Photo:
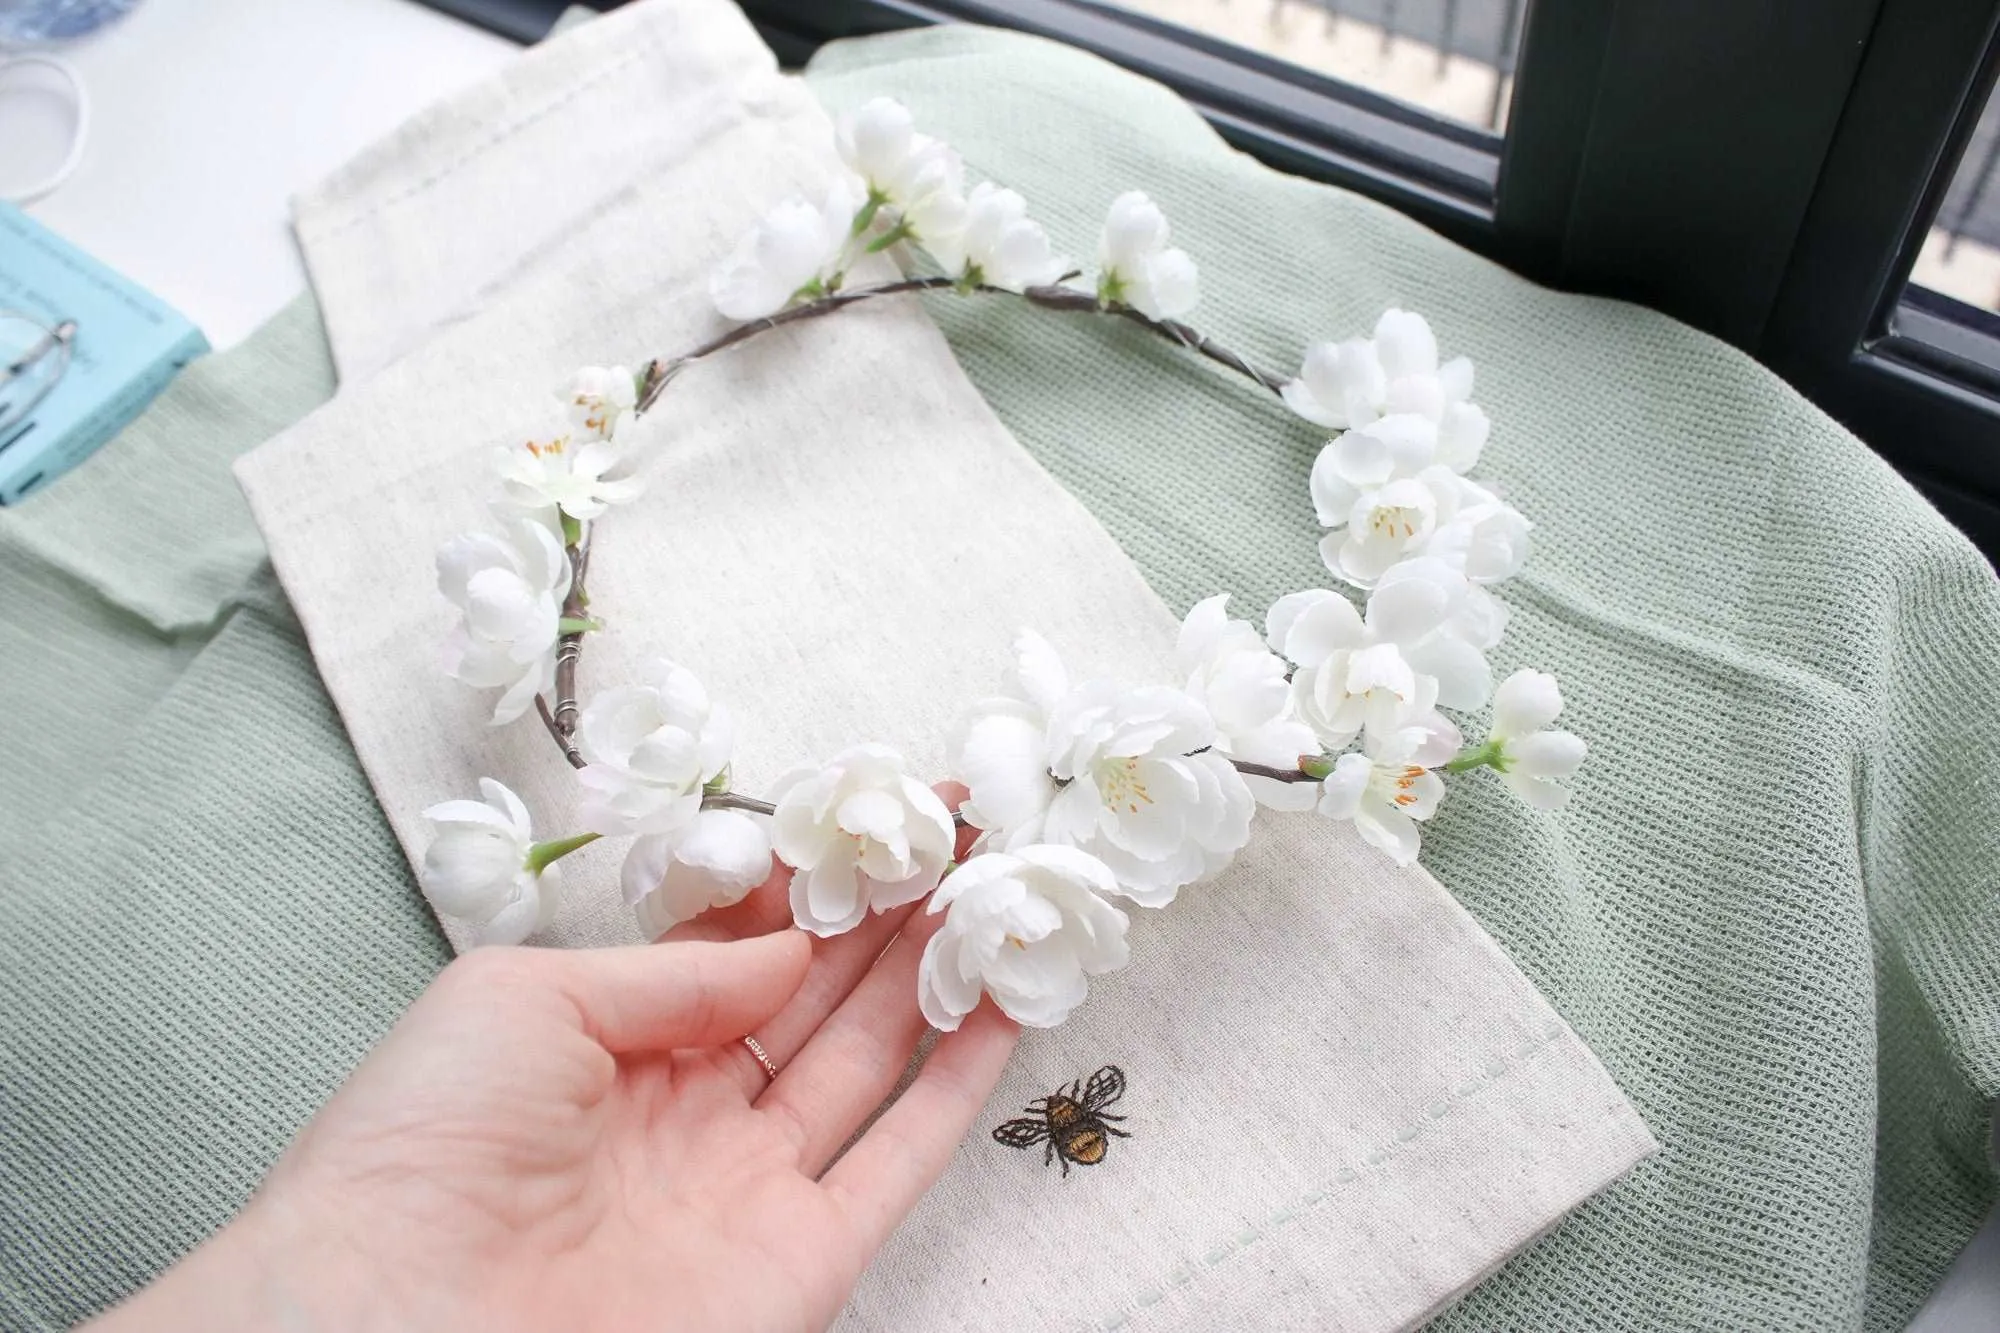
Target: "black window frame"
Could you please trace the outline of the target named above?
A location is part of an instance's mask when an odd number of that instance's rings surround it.
[[[1900,468],[1991,554],[2000,553],[2000,318],[1906,286],[1907,274],[2000,65],[2000,0],[1532,0],[1514,61],[1515,89],[1504,139],[1197,33],[1089,0],[742,0],[747,11],[786,62],[799,64],[824,40],[955,20],[1015,28],[1077,45],[1175,88],[1234,145],[1283,170],[1342,185],[1389,203],[1457,242],[1551,286],[1636,300],[1714,334],[1764,361]]]

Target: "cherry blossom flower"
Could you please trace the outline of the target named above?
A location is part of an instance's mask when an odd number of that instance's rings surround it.
[[[1170,228],[1162,212],[1143,192],[1131,191],[1116,197],[1111,206],[1100,238],[1098,299],[1105,305],[1123,303],[1154,319],[1177,319],[1192,311],[1199,302],[1198,270],[1190,257],[1182,250],[1169,247]]]
[[[1455,565],[1474,583],[1485,584],[1503,581],[1518,572],[1525,562],[1532,523],[1523,515],[1487,489],[1460,477],[1440,512],[1435,531],[1422,547],[1423,553],[1437,556]]]
[[[1005,695],[973,704],[954,734],[950,748],[951,770],[972,792],[962,811],[970,824],[988,830],[985,847],[1006,851],[1039,842],[1078,847],[1108,864],[1130,897],[1144,907],[1165,906],[1183,886],[1221,870],[1247,841],[1255,803],[1241,775],[1216,746],[1217,726],[1199,702],[1179,690],[1094,681],[1072,688],[1055,651],[1038,635],[1026,631],[1016,640],[1016,663],[1004,680]]]
[[[1557,682],[1550,674],[1523,668],[1507,678],[1495,692],[1487,761],[1502,774],[1509,787],[1528,804],[1547,811],[1560,808],[1570,800],[1571,791],[1560,783],[1574,774],[1587,755],[1587,743],[1570,732],[1548,729],[1563,707]]]
[[[748,321],[771,316],[797,300],[819,296],[836,288],[845,268],[853,220],[862,204],[860,183],[843,173],[831,183],[819,207],[797,195],[782,202],[756,224],[710,277],[710,295],[719,312],[729,319]]]
[[[495,725],[512,721],[526,710],[536,693],[552,688],[562,599],[569,589],[570,568],[561,544],[546,524],[527,518],[508,521],[502,534],[474,533],[452,539],[438,550],[436,561],[439,590],[464,616],[446,640],[445,669],[450,676],[473,688],[505,688],[491,715]]]
[[[1371,586],[1387,569],[1410,555],[1421,553],[1438,529],[1441,514],[1454,512],[1461,480],[1447,468],[1430,463],[1436,448],[1436,427],[1422,417],[1400,413],[1345,432],[1322,448],[1312,468],[1309,484],[1317,518],[1332,531],[1321,540],[1321,555],[1330,570],[1358,586]]]
[[[532,513],[554,508],[579,521],[593,521],[611,506],[628,502],[643,492],[643,480],[633,475],[633,459],[627,450],[610,440],[561,434],[505,449],[498,460],[503,504]]]
[[[586,828],[608,835],[671,833],[691,823],[699,809],[704,786],[724,772],[730,757],[734,734],[727,711],[712,702],[698,679],[683,667],[661,658],[646,665],[643,684],[606,690],[591,700],[578,721],[575,743],[588,764],[577,774],[586,794],[579,814]]]
[[[1526,553],[1528,521],[1491,492],[1435,461],[1438,437],[1435,425],[1414,414],[1395,414],[1347,431],[1325,446],[1315,460],[1309,483],[1317,517],[1332,530],[1321,541],[1321,555],[1329,570],[1359,587],[1372,587],[1390,567],[1413,556],[1436,555],[1478,582],[1497,582],[1518,572]]]
[[[1290,594],[1275,602],[1266,617],[1270,640],[1286,658],[1297,664],[1291,685],[1298,714],[1329,749],[1342,748],[1364,730],[1380,737],[1426,719],[1441,702],[1453,707],[1478,707],[1492,687],[1483,653],[1451,632],[1455,591],[1463,594],[1463,584],[1448,567],[1435,563],[1416,569],[1372,594],[1364,617],[1340,594],[1321,588]]]
[[[1435,556],[1420,556],[1401,562],[1385,573],[1368,599],[1377,624],[1390,627],[1381,632],[1400,635],[1396,642],[1413,669],[1438,681],[1437,705],[1460,711],[1484,707],[1492,692],[1492,675],[1485,653],[1500,643],[1507,619],[1507,606],[1485,589],[1470,582],[1453,563]]]
[[[1409,727],[1381,736],[1370,735],[1362,752],[1342,755],[1322,785],[1318,810],[1332,819],[1351,819],[1364,840],[1388,853],[1398,866],[1416,861],[1420,848],[1419,822],[1431,818],[1445,792],[1444,780],[1431,770],[1448,760],[1458,748],[1460,738],[1455,728],[1437,719],[1441,725]]]
[[[551,922],[560,900],[561,872],[554,863],[538,866],[529,813],[515,793],[492,778],[479,779],[484,801],[453,800],[434,805],[422,812],[433,836],[424,853],[420,879],[437,911],[471,925],[476,945],[516,945]]]
[[[632,372],[624,366],[603,367],[587,366],[577,370],[567,384],[556,389],[556,397],[567,407],[572,423],[586,439],[611,440],[625,414],[633,410],[637,401],[637,382]]]
[[[1317,752],[1320,744],[1312,728],[1295,716],[1286,662],[1271,651],[1249,622],[1226,617],[1227,593],[1198,602],[1183,621],[1177,645],[1177,663],[1187,677],[1186,692],[1205,707],[1217,727],[1216,751],[1237,759],[1282,768],[1295,768],[1302,753]],[[1287,783],[1247,774],[1244,779],[1259,803],[1274,809],[1302,810],[1311,808],[1318,796],[1311,783]]]
[[[773,793],[772,843],[778,857],[795,868],[790,899],[797,926],[822,937],[842,933],[860,923],[871,909],[878,912],[919,899],[936,887],[952,855],[956,834],[950,813],[935,793],[908,774],[902,756],[884,745],[863,743],[845,750],[822,767],[797,769],[780,780]]]
[[[841,119],[836,129],[836,148],[845,166],[864,183],[869,210],[885,207],[906,214],[936,194],[956,195],[963,173],[957,154],[940,140],[916,132],[910,111],[895,99],[884,96],[873,98]]]
[[[963,226],[931,236],[926,247],[946,274],[970,286],[982,284],[1017,292],[1058,281],[1065,269],[1065,261],[1053,253],[1045,230],[1026,216],[1026,202],[1017,192],[980,181],[966,200]]]
[[[1475,466],[1491,429],[1483,410],[1470,402],[1474,379],[1472,362],[1462,356],[1440,366],[1435,336],[1421,315],[1392,308],[1382,313],[1372,338],[1314,344],[1306,353],[1299,376],[1283,387],[1284,400],[1297,414],[1316,424],[1341,430],[1364,427],[1387,415],[1417,415],[1437,427],[1436,461],[1462,474]]]
[[[770,876],[772,861],[770,835],[764,822],[742,811],[708,808],[671,831],[639,837],[629,848],[620,873],[625,903],[634,910],[639,926],[652,939],[709,909],[734,905]]]
[[[1111,870],[1096,858],[1069,847],[1037,845],[975,856],[945,878],[926,910],[946,913],[944,923],[927,943],[919,965],[919,1007],[932,1027],[952,1032],[988,993],[1007,1016],[1026,1027],[1057,1027],[1087,997],[1088,977],[1116,970],[1128,962],[1127,914],[1106,900],[1122,892]]]

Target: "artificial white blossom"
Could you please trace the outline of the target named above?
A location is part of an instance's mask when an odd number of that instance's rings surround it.
[[[1418,823],[1432,817],[1445,792],[1444,780],[1431,770],[1453,757],[1461,740],[1455,728],[1437,718],[1440,725],[1409,727],[1381,736],[1369,735],[1363,752],[1342,755],[1322,785],[1318,810],[1332,819],[1351,819],[1362,838],[1388,853],[1398,865],[1410,865],[1421,851]]]
[[[927,248],[946,275],[971,285],[982,284],[1017,292],[1058,281],[1065,269],[1065,261],[1053,253],[1046,230],[1026,216],[1026,201],[1017,192],[980,181],[966,198],[962,226],[927,238]]]
[[[665,834],[688,825],[699,810],[704,786],[719,776],[729,763],[734,731],[725,708],[712,702],[698,679],[684,667],[660,658],[643,668],[643,683],[600,692],[583,710],[575,731],[576,744],[587,764],[577,775],[585,793],[580,813],[585,828],[607,835]]]
[[[1455,707],[1478,707],[1491,687],[1484,655],[1447,632],[1453,612],[1451,570],[1438,566],[1436,580],[1416,575],[1378,589],[1370,598],[1365,616],[1340,594],[1320,588],[1286,595],[1272,605],[1266,621],[1271,644],[1297,666],[1291,685],[1298,715],[1330,750],[1344,747],[1364,730],[1379,737],[1426,720],[1442,700]]]
[[[1492,673],[1485,653],[1499,644],[1507,621],[1507,606],[1485,589],[1470,582],[1452,562],[1433,556],[1419,556],[1400,562],[1383,575],[1367,599],[1379,636],[1395,643],[1413,669],[1437,681],[1437,706],[1458,710],[1483,708],[1492,694]]]
[[[1525,668],[1508,677],[1495,692],[1489,743],[1493,753],[1490,762],[1502,775],[1509,787],[1527,803],[1541,809],[1558,809],[1567,803],[1571,793],[1561,782],[1574,774],[1587,754],[1587,743],[1570,732],[1549,729],[1562,707],[1559,688],[1554,676]]]
[[[503,502],[513,508],[533,513],[555,508],[579,521],[593,521],[609,507],[635,499],[644,488],[641,479],[634,475],[634,459],[624,447],[608,439],[560,434],[503,449],[498,462]]]
[[[484,801],[452,800],[433,805],[422,813],[432,831],[419,878],[437,911],[469,924],[476,945],[516,945],[551,922],[558,906],[561,887],[560,868],[553,863],[538,871],[530,862],[535,846],[529,813],[515,793],[492,778],[479,779]]]
[[[1316,424],[1341,430],[1363,427],[1387,415],[1408,414],[1424,418],[1436,427],[1435,461],[1463,474],[1476,464],[1491,429],[1484,412],[1470,401],[1474,376],[1470,359],[1459,357],[1440,365],[1435,337],[1423,316],[1391,307],[1380,316],[1372,338],[1318,343],[1307,349],[1299,376],[1284,386],[1283,398],[1299,415]]]
[[[932,790],[908,774],[902,755],[880,744],[863,744],[846,749],[823,766],[800,768],[780,779],[773,793],[772,844],[778,857],[794,868],[790,900],[797,925],[819,936],[840,934],[859,924],[871,909],[879,912],[919,899],[936,887],[954,850],[955,830],[950,812]]]
[[[919,1003],[931,1026],[952,1032],[988,993],[1004,1013],[1023,1026],[1047,1028],[1061,1024],[1087,996],[1088,978],[1123,967],[1129,958],[1126,914],[1106,900],[1122,892],[1111,870],[1096,858],[1070,847],[1036,845],[975,856],[945,878],[926,910],[946,913],[944,923],[927,943],[919,967]]]
[[[984,845],[1002,851],[1042,842],[1077,847],[1105,861],[1133,901],[1152,908],[1170,903],[1181,887],[1221,870],[1247,842],[1255,802],[1242,777],[1216,746],[1217,726],[1200,703],[1180,690],[1092,681],[1072,688],[1055,650],[1038,635],[1026,631],[1016,640],[1016,661],[1003,680],[1004,695],[974,703],[953,734],[949,749],[951,772],[971,790],[962,810],[969,824],[989,831]]]
[[[435,556],[439,590],[464,617],[446,639],[445,668],[450,676],[475,689],[501,688],[505,691],[493,709],[492,721],[496,726],[521,716],[537,693],[552,688],[562,600],[569,589],[570,569],[563,547],[548,526],[531,517],[507,520],[501,534],[482,532],[462,535],[445,543]]]
[[[956,196],[963,172],[957,154],[942,141],[916,132],[910,111],[895,99],[880,95],[842,117],[836,129],[836,148],[845,166],[864,183],[868,203],[906,214],[938,195]]]
[[[1373,587],[1388,569],[1406,559],[1429,554],[1446,560],[1477,582],[1497,582],[1517,572],[1526,555],[1528,520],[1489,491],[1437,461],[1437,427],[1421,416],[1404,413],[1387,416],[1341,434],[1320,450],[1308,481],[1318,519],[1332,530],[1321,540],[1321,555],[1329,570],[1359,587]]]
[[[1434,555],[1456,566],[1474,583],[1491,584],[1512,577],[1525,563],[1532,524],[1523,514],[1485,488],[1460,477],[1441,515],[1435,532],[1422,548],[1424,554]]]
[[[1321,448],[1310,473],[1309,486],[1318,520],[1332,530],[1321,540],[1321,555],[1330,570],[1358,586],[1368,587],[1394,564],[1424,550],[1438,530],[1441,516],[1455,512],[1461,479],[1447,468],[1430,462],[1435,453],[1436,429],[1427,419],[1400,413],[1345,432]]]
[[[677,924],[690,920],[707,910],[736,904],[769,876],[772,860],[770,836],[765,822],[740,810],[706,809],[672,831],[641,836],[629,848],[620,873],[625,903],[634,910],[639,926],[648,938],[656,939]]]
[[[1295,715],[1286,661],[1272,653],[1250,622],[1227,618],[1225,593],[1198,602],[1184,619],[1177,642],[1177,664],[1186,677],[1185,691],[1205,707],[1217,728],[1216,750],[1233,758],[1284,769],[1295,768],[1302,753],[1317,752],[1320,744],[1312,729]],[[1275,809],[1302,810],[1311,808],[1318,796],[1312,785],[1246,775],[1244,779],[1259,803]]]
[[[1193,310],[1199,301],[1198,270],[1186,252],[1169,246],[1170,227],[1162,211],[1141,191],[1129,191],[1114,199],[1100,237],[1098,290],[1101,303],[1123,303],[1154,319],[1177,319]]]
[[[843,173],[833,179],[820,206],[796,195],[778,204],[748,232],[710,277],[710,295],[720,314],[744,322],[774,315],[795,300],[821,295],[837,286],[846,264],[853,220],[862,204],[860,183]]]
[[[1482,653],[1500,644],[1509,618],[1508,605],[1487,588],[1468,579],[1460,565],[1440,556],[1425,555],[1409,558],[1391,567],[1378,581],[1372,595],[1402,582],[1423,582],[1432,585],[1442,599],[1442,610],[1435,635],[1457,641]],[[1442,700],[1444,707],[1470,709],[1483,706],[1488,690],[1459,691],[1453,688]],[[1478,677],[1491,677],[1483,661],[1471,674]]]
[[[585,438],[607,440],[613,438],[624,415],[635,408],[637,400],[637,383],[632,372],[625,366],[587,366],[578,369],[567,384],[557,388],[556,395],[565,406],[573,424]]]

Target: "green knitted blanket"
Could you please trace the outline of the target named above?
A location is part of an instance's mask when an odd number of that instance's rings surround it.
[[[1745,357],[1643,310],[1536,289],[1365,200],[1271,173],[1227,150],[1187,107],[1159,89],[1064,48],[980,30],[935,30],[828,48],[808,75],[833,110],[888,92],[963,150],[973,171],[1021,188],[1070,254],[1087,255],[1110,194],[1138,182],[1160,199],[1204,273],[1204,329],[1266,364],[1287,368],[1307,341],[1362,332],[1392,302],[1425,311],[1449,353],[1473,355],[1496,430],[1483,467],[1540,523],[1502,661],[1560,670],[1570,722],[1594,747],[1570,809],[1547,819],[1480,783],[1461,783],[1426,837],[1425,858],[1598,1052],[1664,1149],[1442,1317],[1445,1328],[1878,1328],[1905,1320],[1995,1200],[1983,1139],[2000,1082],[2000,781],[2000,590],[1979,556],[1866,450]],[[0,526],[0,1025],[0,1326],[59,1327],[120,1296],[223,1221],[294,1130],[447,956],[322,692],[227,473],[227,462],[324,400],[333,380],[313,308],[302,302],[239,350],[199,364],[100,457]],[[1253,605],[1326,578],[1309,554],[1318,531],[1301,480],[1320,441],[1305,425],[1135,330],[939,300],[932,306],[976,384],[1023,443],[1098,515],[1177,610],[1216,586]]]

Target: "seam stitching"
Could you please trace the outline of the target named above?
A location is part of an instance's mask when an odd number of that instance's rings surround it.
[[[1122,1308],[1088,1325],[1096,1333],[1124,1333],[1136,1319],[1160,1304],[1173,1291],[1179,1290],[1249,1249],[1273,1233],[1299,1222],[1367,1173],[1387,1169],[1401,1151],[1461,1105],[1517,1070],[1571,1032],[1560,1020],[1537,1036],[1518,1042],[1507,1056],[1491,1056],[1480,1067],[1480,1071],[1427,1101],[1416,1118],[1373,1147],[1361,1153],[1359,1167],[1342,1167],[1327,1181],[1271,1209],[1261,1219],[1247,1220],[1199,1255],[1184,1259],[1169,1271],[1164,1281],[1136,1291]]]
[[[622,57],[598,69],[533,111],[470,145],[456,157],[432,173],[376,202],[366,210],[314,234],[311,239],[320,242],[330,242],[386,209],[396,206],[429,191],[479,157],[505,143],[533,125],[564,108],[583,94],[652,53],[652,43],[650,39]]]

